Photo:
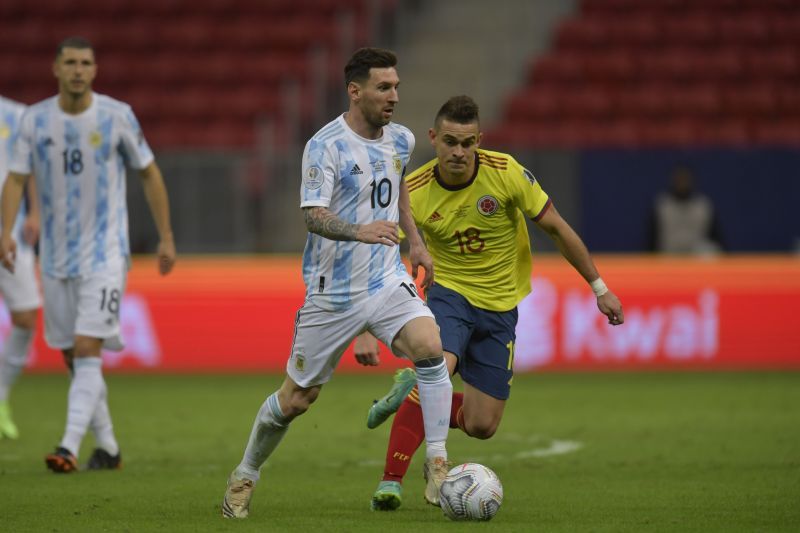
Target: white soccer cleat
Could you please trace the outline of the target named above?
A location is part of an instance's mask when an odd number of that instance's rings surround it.
[[[449,471],[450,465],[443,457],[436,457],[425,462],[423,471],[426,484],[424,495],[425,500],[430,504],[436,506],[440,506],[440,494],[439,490]]]
[[[240,519],[247,518],[249,511],[249,506],[255,484],[254,481],[247,479],[235,479],[233,472],[229,478],[222,506],[222,513],[224,518],[235,518]]]

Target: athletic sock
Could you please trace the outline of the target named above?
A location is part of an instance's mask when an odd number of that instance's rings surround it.
[[[74,359],[74,374],[68,394],[68,406],[66,430],[60,446],[70,451],[73,455],[77,456],[79,451],[81,442],[86,432],[97,405],[101,392],[105,385],[102,373],[102,361],[100,357],[82,357]]]
[[[401,482],[406,474],[414,454],[424,440],[424,430],[422,412],[419,402],[418,389],[415,387],[404,400],[394,417],[390,433],[385,462],[384,474],[382,480]],[[463,429],[463,393],[455,392],[452,396],[450,427]]]
[[[0,402],[7,400],[11,389],[17,378],[23,369],[27,359],[33,337],[33,330],[16,326],[12,326],[9,336],[5,339],[5,344],[0,365]]]
[[[403,401],[394,417],[388,443],[383,480],[401,482],[410,465],[411,459],[418,448],[424,440],[424,428],[422,412],[419,402],[419,394],[416,386]]]
[[[113,426],[107,399],[107,387],[104,381],[103,386],[94,412],[90,422],[90,427],[95,437],[97,446],[107,452],[112,456],[116,456],[119,452],[119,447],[113,430]]]
[[[259,480],[261,467],[277,446],[288,429],[289,422],[284,416],[279,403],[277,390],[264,401],[257,415],[241,462],[233,473],[235,477],[241,479],[249,479],[255,482]]]
[[[425,430],[426,452],[426,458],[429,460],[435,457],[442,457],[447,460],[446,444],[452,400],[452,385],[446,364],[443,360],[440,364],[434,367],[424,367],[416,366],[417,380]]]

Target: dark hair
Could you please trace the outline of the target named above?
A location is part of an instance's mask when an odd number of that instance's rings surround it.
[[[93,47],[89,40],[83,37],[77,36],[72,36],[67,38],[60,42],[57,48],[56,55],[57,58],[61,56],[65,48],[86,49],[90,49],[94,51]]]
[[[479,106],[471,97],[464,95],[452,97],[440,108],[435,118],[434,124],[437,126],[445,119],[460,124],[469,124],[475,122],[479,122]]]
[[[397,58],[393,52],[389,50],[377,48],[366,47],[356,50],[350,58],[344,69],[345,86],[348,86],[350,82],[354,81],[358,83],[363,82],[369,78],[371,68],[387,68],[396,66],[397,62]]]

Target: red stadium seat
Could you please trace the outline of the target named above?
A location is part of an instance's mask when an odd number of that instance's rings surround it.
[[[709,84],[698,84],[696,85],[682,85],[674,87],[670,90],[668,98],[670,107],[670,115],[680,117],[682,116],[699,118],[719,114],[722,110],[722,100],[716,86]]]
[[[666,17],[661,21],[664,41],[676,45],[701,46],[706,46],[716,41],[717,37],[717,29],[713,16],[706,14],[697,14],[678,18],[676,17]]]
[[[775,114],[779,108],[779,104],[776,92],[774,86],[768,83],[760,83],[756,82],[748,85],[735,85],[727,87],[723,90],[723,97],[726,115],[738,117],[770,116]]]

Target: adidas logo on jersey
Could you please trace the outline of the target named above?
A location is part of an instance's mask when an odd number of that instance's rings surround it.
[[[350,173],[350,175],[358,175],[363,174],[363,172],[360,168],[358,164],[355,164],[351,170]]]
[[[427,221],[430,222],[436,222],[444,219],[443,218],[438,212],[439,211],[434,211],[434,213],[429,217]]]

